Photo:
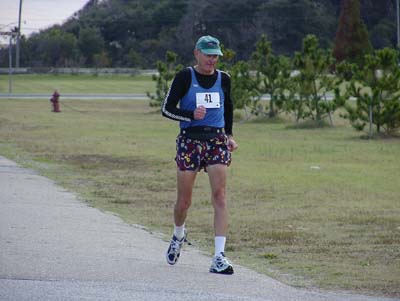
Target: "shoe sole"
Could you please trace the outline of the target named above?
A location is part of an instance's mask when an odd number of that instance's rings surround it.
[[[174,262],[169,260],[168,255],[166,256],[167,260],[167,263],[170,265],[175,265],[177,262],[179,258],[179,256],[177,256],[176,260]]]
[[[210,269],[210,273],[222,274],[226,275],[230,275],[234,274],[234,271],[231,265],[230,267],[229,267],[226,269],[222,271],[219,271],[215,269]]]

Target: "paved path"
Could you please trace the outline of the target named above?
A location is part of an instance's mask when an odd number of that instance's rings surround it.
[[[210,258],[191,247],[185,246],[180,262],[175,266],[170,266],[165,262],[164,253],[168,244],[158,235],[149,233],[139,227],[126,224],[112,214],[104,213],[81,202],[75,195],[62,189],[51,181],[0,156],[0,300],[181,300],[328,300],[332,301],[339,300],[360,301],[395,300],[333,292],[314,292],[292,288],[270,278],[239,266],[235,265],[235,274],[231,276],[208,274]]]

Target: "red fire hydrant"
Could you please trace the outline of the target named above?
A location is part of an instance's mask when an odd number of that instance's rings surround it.
[[[59,99],[60,95],[57,90],[55,90],[50,100],[50,101],[52,104],[53,109],[52,112],[61,112],[60,110],[60,106]]]

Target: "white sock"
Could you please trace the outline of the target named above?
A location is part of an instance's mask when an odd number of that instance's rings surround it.
[[[219,255],[224,252],[226,240],[226,237],[222,236],[216,236],[215,239],[215,256]]]
[[[174,225],[174,234],[180,241],[184,236],[185,224],[184,224],[180,226],[178,226]]]

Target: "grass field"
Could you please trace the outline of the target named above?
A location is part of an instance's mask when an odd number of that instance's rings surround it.
[[[236,263],[242,264],[296,286],[346,290],[381,295],[400,296],[400,139],[360,140],[360,134],[344,123],[333,128],[295,129],[288,123],[281,121],[272,123],[260,122],[235,123],[234,133],[240,149],[233,154],[233,162],[229,170],[228,194],[230,211],[230,232],[227,245],[227,255]],[[36,170],[74,192],[93,206],[116,213],[129,223],[145,225],[150,231],[161,231],[168,240],[172,229],[172,210],[175,198],[175,172],[174,157],[177,123],[163,118],[144,101],[70,100],[69,104],[83,113],[61,106],[61,114],[50,113],[49,101],[29,100],[0,100],[0,154]],[[198,178],[194,191],[193,203],[187,222],[191,239],[196,246],[210,254],[213,249],[212,211],[207,177],[203,172]]]
[[[153,92],[155,88],[154,82],[151,81],[151,77],[142,75],[133,76],[119,74],[121,75],[98,75],[100,76],[89,75],[12,75],[12,89],[13,93],[51,93],[57,89],[61,95],[64,93],[89,93],[107,94],[118,93],[145,93],[146,91]],[[9,89],[9,79],[8,75],[0,75],[0,93],[8,93]]]

